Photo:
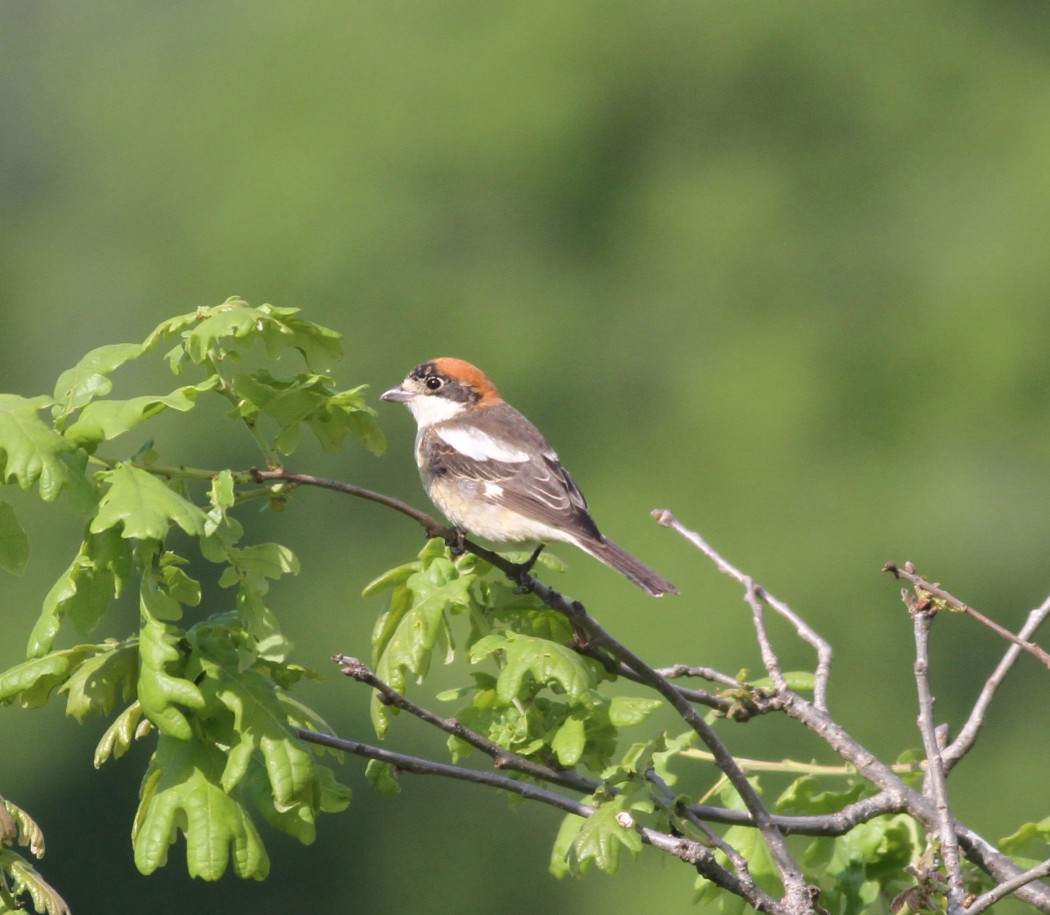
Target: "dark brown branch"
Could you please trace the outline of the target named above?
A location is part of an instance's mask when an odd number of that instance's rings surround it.
[[[248,472],[252,480],[258,483],[284,482],[299,485],[307,485],[327,489],[376,503],[395,510],[411,518],[424,527],[431,536],[446,537],[452,536],[454,532],[428,514],[401,500],[357,486],[328,478],[317,477],[309,474],[290,472],[280,468],[264,470],[253,468]]]

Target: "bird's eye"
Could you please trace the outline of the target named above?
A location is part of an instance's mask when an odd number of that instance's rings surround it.
[[[435,376],[428,376],[424,382],[427,389],[432,392],[439,391],[444,383],[442,378]]]

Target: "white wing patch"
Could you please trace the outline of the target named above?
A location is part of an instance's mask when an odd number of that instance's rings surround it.
[[[463,455],[478,461],[495,461],[507,463],[524,463],[530,459],[529,454],[509,443],[476,429],[459,426],[444,427],[435,427],[433,431],[447,444]]]

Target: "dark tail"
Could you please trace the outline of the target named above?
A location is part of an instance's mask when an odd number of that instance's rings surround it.
[[[619,572],[635,584],[650,594],[657,597],[667,594],[679,594],[678,589],[671,583],[646,566],[642,562],[610,540],[604,538],[577,542],[580,548],[605,564]]]

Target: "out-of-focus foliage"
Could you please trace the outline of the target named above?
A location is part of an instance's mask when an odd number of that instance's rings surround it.
[[[1050,267],[1041,243],[1050,217],[1050,53],[1043,38],[1050,12],[1042,3],[717,3],[343,4],[45,4],[16,0],[4,6],[0,42],[0,390],[32,396],[95,345],[139,338],[166,315],[234,293],[283,306],[309,304],[312,317],[347,334],[347,368],[336,384],[393,384],[418,360],[447,353],[477,361],[550,438],[586,492],[601,526],[683,588],[676,602],[648,603],[599,565],[572,554],[564,586],[655,661],[758,668],[740,599],[684,545],[648,521],[647,510],[665,504],[810,619],[837,647],[831,707],[879,752],[914,744],[908,625],[881,563],[903,559],[1010,626],[1050,590],[1046,566]],[[431,911],[595,910],[681,900],[686,879],[640,862],[613,881],[551,881],[544,876],[553,818],[526,806],[505,820],[501,803],[456,786],[329,818],[311,849],[273,851],[274,871],[263,886],[196,886],[166,871],[142,883],[98,882],[100,872],[133,873],[125,827],[138,791],[113,770],[84,775],[98,732],[71,735],[55,721],[9,712],[0,717],[4,789],[39,818],[52,841],[44,869],[73,907],[165,911],[326,906],[350,896],[372,911],[425,906]],[[312,668],[337,650],[364,654],[379,606],[353,598],[373,576],[418,550],[417,532],[404,522],[318,494],[289,509],[300,539],[291,544],[316,583],[288,634]],[[1032,810],[1030,760],[1050,752],[1040,672],[1023,663],[996,705],[978,750],[953,777],[964,812],[997,836]],[[938,716],[956,725],[1001,648],[964,619],[948,618],[933,633]],[[304,438],[296,466],[422,501],[412,462],[410,420],[388,409],[389,457],[330,455]],[[15,505],[36,549],[23,578],[0,581],[15,625],[37,618],[40,588],[68,564],[70,531]],[[368,714],[360,696],[335,677],[306,688],[338,730]],[[739,750],[756,756],[782,735],[762,723],[733,732]],[[180,460],[191,463],[212,431],[202,422],[199,441],[179,433]],[[472,885],[451,876],[446,855],[472,861]],[[22,564],[16,540],[0,545],[4,566]],[[0,645],[0,668],[16,663],[22,645]],[[993,791],[980,773],[991,765],[1000,773]]]

